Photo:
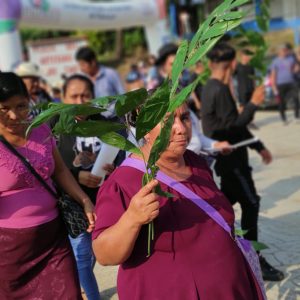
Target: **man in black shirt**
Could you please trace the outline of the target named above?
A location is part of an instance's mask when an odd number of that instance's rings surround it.
[[[251,121],[257,108],[264,100],[264,90],[262,86],[255,89],[250,100],[244,107],[243,111],[239,115],[229,87],[230,80],[236,66],[235,57],[235,50],[227,44],[219,43],[207,54],[210,61],[211,76],[207,83],[203,88],[202,97],[202,122],[204,134],[209,137],[218,140],[227,140],[231,145],[253,137],[247,127]],[[258,236],[258,221],[260,198],[256,191],[252,176],[246,147],[240,147],[227,156],[218,156],[215,166],[216,174],[221,177],[221,189],[232,204],[239,202],[242,210],[241,225],[243,230],[247,230],[245,238],[256,241]],[[263,276],[265,280],[271,280],[275,281],[282,280],[284,276],[282,272],[270,266],[261,255],[260,260]],[[250,148],[255,149],[262,157],[264,163],[270,163],[272,159],[271,154],[260,141],[250,145]]]
[[[251,57],[253,53],[249,50],[244,48],[241,52],[240,62],[237,65],[235,72],[236,77],[237,81],[237,86],[238,96],[241,107],[244,107],[251,99],[253,92],[255,88],[255,83],[254,79],[255,71],[253,67],[249,64]]]

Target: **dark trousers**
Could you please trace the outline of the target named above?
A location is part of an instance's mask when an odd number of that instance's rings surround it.
[[[278,85],[279,99],[280,97],[279,104],[279,110],[282,121],[286,121],[286,113],[285,115],[286,107],[286,103],[291,97],[294,103],[294,110],[295,118],[299,118],[299,101],[298,88],[296,84],[292,83],[288,83],[286,84],[282,84]]]
[[[244,237],[249,240],[253,240],[257,241],[258,237],[258,219],[260,203],[260,198],[257,193],[254,184],[252,177],[251,167],[243,169],[236,168],[231,171],[221,175],[221,189],[232,205],[237,202],[240,204],[242,212],[241,221],[241,225],[242,229],[247,231]]]
[[[239,95],[239,102],[241,106],[245,106],[248,102],[250,102],[253,92],[254,91],[251,91],[247,92],[240,92]]]

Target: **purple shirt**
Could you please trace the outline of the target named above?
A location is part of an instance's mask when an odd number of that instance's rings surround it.
[[[283,58],[281,57],[276,57],[273,61],[271,65],[271,70],[275,70],[276,72],[276,84],[278,85],[282,84],[293,83],[294,81],[294,77],[293,68],[296,62],[294,56],[290,55]]]
[[[57,201],[38,181],[31,173],[25,165],[0,142],[0,172],[1,176],[0,187],[0,227],[9,228],[26,228],[36,226],[50,221],[57,217],[58,213],[56,206]],[[51,176],[54,170],[54,166],[53,150],[55,146],[55,142],[51,134],[50,130],[45,124],[40,127],[33,129],[25,145],[21,147],[16,148],[23,156],[27,158],[35,169],[52,188]]]
[[[148,226],[143,226],[136,241],[130,257],[119,268],[117,287],[120,300],[144,300],[165,299],[180,300],[184,299],[195,300],[213,300],[217,299],[228,300],[237,299],[258,300],[263,299],[251,272],[242,254],[236,244],[224,229],[214,221],[196,205],[168,186],[161,184],[163,190],[170,192],[176,197],[168,199],[163,197],[159,197],[160,207],[159,215],[154,222],[155,237],[153,242],[152,255],[147,259],[147,242]],[[133,168],[121,166],[112,174],[99,190],[96,207],[97,220],[93,236],[94,240],[103,231],[117,222],[128,206],[132,197],[137,193],[141,186],[143,173]],[[204,160],[190,151],[186,151],[184,158],[187,164],[192,169],[192,175],[182,183],[200,196],[218,210],[231,227],[234,223],[234,213],[230,203],[217,188],[213,180],[211,171]]]

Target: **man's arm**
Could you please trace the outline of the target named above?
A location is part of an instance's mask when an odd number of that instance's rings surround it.
[[[258,154],[262,157],[262,161],[266,164],[267,164],[271,163],[272,159],[272,155],[271,153],[265,146],[261,141],[259,141],[255,143],[249,145],[249,149],[250,148],[257,151]],[[251,132],[246,128],[245,129],[245,136],[244,134],[245,139],[249,139],[254,137],[253,136]]]
[[[237,113],[236,105],[234,101],[230,92],[229,88],[225,89],[220,89],[218,93],[216,94],[215,99],[216,97],[215,104],[216,116],[215,120],[211,124],[213,130],[217,131],[220,130],[229,130],[238,128],[246,126],[252,121],[254,114],[258,106],[251,101],[245,107],[242,113],[240,114]],[[257,93],[254,92],[253,99],[257,99]]]
[[[276,83],[277,77],[277,72],[275,68],[273,68],[271,72],[270,77],[271,82],[272,90],[275,96],[278,95],[278,88]]]

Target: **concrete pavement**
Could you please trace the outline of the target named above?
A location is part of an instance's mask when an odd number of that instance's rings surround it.
[[[261,139],[273,154],[274,160],[271,165],[266,166],[261,163],[261,158],[253,151],[249,151],[252,165],[254,169],[254,177],[257,189],[262,197],[261,204],[261,210],[259,223],[260,229],[259,235],[261,240],[270,247],[262,252],[270,263],[277,267],[285,272],[286,278],[282,281],[278,283],[266,282],[267,295],[269,300],[300,300],[300,185],[300,124],[292,122],[286,126],[281,123],[277,112],[271,112],[261,111],[256,114],[255,122],[259,126],[259,130],[251,131]],[[117,267],[103,267],[97,264],[95,268],[96,275],[101,291],[102,300],[111,299],[115,300],[118,299],[116,293],[116,281]],[[235,206],[236,218],[239,219],[240,211],[238,206]],[[292,115],[289,111],[288,117],[292,120]]]

